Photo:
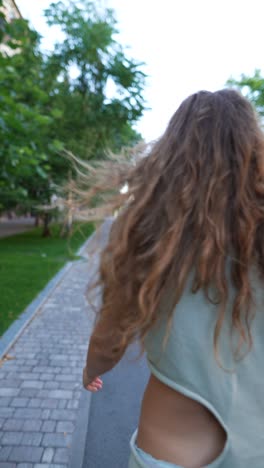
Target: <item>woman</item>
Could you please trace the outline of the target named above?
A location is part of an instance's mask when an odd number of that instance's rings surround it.
[[[129,467],[242,468],[263,468],[264,464],[264,364],[264,316],[262,295],[264,276],[264,147],[263,136],[255,114],[249,102],[234,90],[225,89],[214,93],[202,91],[187,98],[173,116],[163,136],[137,165],[128,170],[123,167],[107,181],[107,189],[127,182],[128,192],[123,195],[128,201],[113,226],[108,244],[101,257],[100,280],[103,287],[103,298],[98,320],[91,338],[84,375],[84,386],[92,392],[103,387],[99,375],[109,370],[120,360],[129,344],[138,339],[146,353],[151,373],[142,404],[138,430],[132,437]]]

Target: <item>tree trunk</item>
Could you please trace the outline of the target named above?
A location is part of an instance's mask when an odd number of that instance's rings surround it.
[[[70,236],[72,232],[73,218],[73,209],[72,198],[72,194],[71,189],[69,192],[67,201],[68,211],[66,215],[66,219],[64,220],[60,235],[62,236],[60,237],[68,237]],[[70,169],[68,175],[70,183],[72,182],[72,174]]]
[[[36,215],[35,216],[35,222],[34,223],[35,227],[39,227],[40,223],[40,215],[38,214]]]
[[[51,232],[49,226],[51,219],[51,215],[49,213],[45,213],[43,218],[44,222],[43,228],[42,237],[49,237],[51,236]]]

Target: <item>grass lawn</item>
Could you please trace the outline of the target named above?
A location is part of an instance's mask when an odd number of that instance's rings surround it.
[[[67,261],[76,258],[75,253],[93,231],[95,227],[90,223],[83,223],[74,225],[74,232],[70,239],[59,238],[60,227],[57,225],[52,225],[52,238],[41,238],[41,228],[37,228],[25,233],[16,235],[6,238],[0,239],[0,337],[10,325],[45,286],[50,279],[56,274]]]

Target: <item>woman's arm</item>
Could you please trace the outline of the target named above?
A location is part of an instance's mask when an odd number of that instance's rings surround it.
[[[101,319],[96,325],[92,335],[90,341],[87,354],[86,365],[83,370],[83,384],[85,388],[92,382],[100,375],[112,369],[120,360],[124,354],[125,350],[121,353],[115,353],[113,358],[113,351],[115,344],[111,338],[106,339],[104,343],[100,340],[98,340],[98,336],[110,335],[108,331],[112,329],[113,325],[109,320]]]

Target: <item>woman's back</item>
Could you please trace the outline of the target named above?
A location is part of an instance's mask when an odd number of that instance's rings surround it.
[[[223,450],[226,440],[226,434],[222,427],[213,415],[205,406],[164,384],[152,374],[148,383],[141,406],[141,413],[138,430],[134,435],[132,445],[132,450],[136,439],[136,445],[146,453],[150,454],[158,460],[165,460],[168,462],[179,465],[185,468],[198,468],[206,466],[213,460],[217,459]]]
[[[221,365],[217,365],[212,350],[217,311],[216,306],[208,302],[201,291],[192,294],[189,281],[175,311],[167,343],[164,348],[164,339],[167,325],[166,316],[149,332],[145,345],[151,373],[155,377],[151,379],[143,401],[137,441],[138,446],[157,458],[189,468],[197,468],[215,462],[209,467],[247,468],[254,459],[254,468],[263,468],[263,426],[264,404],[263,396],[264,382],[264,314],[263,287],[256,275],[252,281],[255,292],[256,314],[251,327],[253,342],[253,348],[241,361],[235,361],[230,339],[231,323],[231,309],[227,307],[228,311],[219,342],[219,357]]]

